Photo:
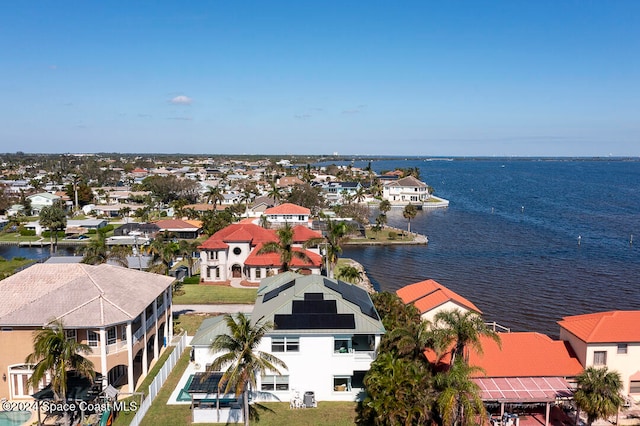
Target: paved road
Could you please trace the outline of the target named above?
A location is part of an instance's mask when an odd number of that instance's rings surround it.
[[[232,313],[241,312],[248,313],[252,312],[254,305],[252,304],[219,304],[197,305],[179,305],[173,304],[173,311],[175,315],[189,313]]]

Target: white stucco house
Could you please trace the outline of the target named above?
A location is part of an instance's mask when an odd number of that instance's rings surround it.
[[[258,282],[265,277],[279,273],[283,265],[277,253],[257,254],[265,243],[278,240],[276,231],[263,228],[248,221],[244,221],[229,226],[217,232],[199,246],[201,278],[201,282],[224,282],[234,278],[239,278],[251,282]],[[311,239],[322,238],[320,234],[304,226],[294,226],[293,249],[297,251],[302,251],[308,256],[307,261],[294,257],[290,265],[294,269],[304,274],[321,274],[322,258],[317,247],[305,249],[302,244]]]
[[[611,311],[565,317],[558,323],[560,327],[560,339],[566,341],[570,344],[583,367],[605,367],[620,373],[623,385],[623,392],[640,402],[640,310],[634,311]]]
[[[287,272],[262,280],[251,317],[251,322],[266,321],[273,323],[273,328],[262,340],[258,349],[276,356],[286,364],[287,368],[277,373],[267,372],[258,378],[257,389],[253,390],[252,399],[259,401],[279,400],[288,402],[297,392],[302,398],[309,393],[313,393],[315,401],[355,401],[363,397],[363,379],[376,357],[381,338],[385,331],[384,327],[369,295],[365,290],[355,285],[317,275],[303,275]],[[202,372],[221,353],[214,353],[208,348],[217,335],[227,332],[226,324],[221,316],[204,321],[191,343],[193,364]],[[210,410],[210,419],[200,421],[212,421],[216,410]],[[207,398],[215,400],[215,387]]]
[[[408,176],[397,180],[386,182],[383,187],[383,193],[382,198],[389,201],[392,206],[403,206],[409,204],[420,205],[420,206],[428,200],[430,196],[427,184],[412,176]]]
[[[50,207],[58,200],[62,198],[57,195],[45,192],[36,194],[27,197],[31,202],[32,212],[35,216],[37,214],[45,207]]]
[[[264,214],[269,222],[270,223],[277,227],[282,226],[286,223],[292,226],[300,225],[309,227],[309,220],[311,212],[310,209],[291,203],[285,203],[280,205],[266,209]]]

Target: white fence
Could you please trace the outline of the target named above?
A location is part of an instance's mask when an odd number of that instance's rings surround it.
[[[186,346],[187,335],[184,332],[174,349],[149,387],[148,395],[141,403],[136,414],[130,424],[130,426],[138,426],[149,409],[153,401],[162,387],[164,383],[176,364],[178,360],[181,356]]]

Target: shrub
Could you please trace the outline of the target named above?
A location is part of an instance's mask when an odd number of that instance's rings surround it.
[[[196,276],[189,277],[185,277],[183,280],[183,284],[199,284],[200,278],[198,275],[194,275]]]
[[[35,236],[36,234],[35,230],[20,228],[19,230],[19,234],[22,236]]]
[[[89,229],[87,233],[90,234],[95,234],[97,233],[96,229]]]
[[[398,235],[397,232],[393,231],[389,231],[388,235],[388,239],[390,240],[394,240],[396,239]]]
[[[65,231],[59,230],[56,233],[58,238],[63,238],[66,236]],[[49,238],[51,235],[51,231],[43,231],[41,235],[41,236],[45,238]]]
[[[112,231],[114,228],[115,227],[111,224],[109,224],[105,226],[101,228],[100,227],[100,232],[106,233]]]

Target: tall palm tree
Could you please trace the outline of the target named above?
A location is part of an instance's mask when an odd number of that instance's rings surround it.
[[[51,242],[53,252],[56,248],[58,243],[58,231],[65,229],[67,221],[66,217],[66,213],[63,207],[58,203],[52,204],[54,205],[42,208],[39,214],[39,221],[42,226],[49,229]],[[53,238],[55,235],[55,245],[53,242]]]
[[[616,414],[624,402],[621,394],[623,387],[620,374],[616,371],[608,371],[607,367],[598,368],[596,367],[587,367],[577,378],[577,389],[574,395],[574,399],[579,409],[583,411],[587,414],[587,422],[589,426],[596,420],[600,418],[605,418]]]
[[[337,263],[339,257],[342,252],[342,244],[348,239],[347,235],[351,231],[351,227],[344,221],[333,221],[329,219],[327,222],[327,228],[325,238],[325,242],[328,244],[326,248],[327,252],[326,254],[329,265],[329,269],[328,274],[331,279],[334,275],[334,269]]]
[[[407,204],[409,205],[406,205],[403,211],[403,217],[408,220],[408,232],[411,232],[410,227],[411,220],[416,217],[417,213],[417,207],[411,204]]]
[[[195,258],[194,253],[198,252],[199,243],[195,241],[180,240],[178,246],[178,254],[182,255],[187,262],[188,266],[188,274],[190,278],[193,273],[193,267]]]
[[[233,390],[236,397],[243,393],[243,416],[245,425],[249,425],[249,414],[248,395],[249,385],[255,388],[257,384],[257,376],[266,372],[281,374],[279,368],[287,368],[286,364],[274,355],[258,350],[261,340],[273,327],[273,323],[258,321],[253,325],[248,316],[240,312],[234,317],[230,314],[223,316],[230,333],[218,335],[212,342],[210,347],[213,352],[224,352],[214,360],[208,370],[209,372],[225,370],[219,383],[225,384],[224,392],[227,393]]]
[[[27,356],[25,362],[29,364],[34,364],[33,373],[28,382],[34,388],[49,374],[51,382],[51,387],[56,401],[66,401],[68,371],[74,371],[82,376],[94,378],[95,374],[93,363],[82,355],[90,355],[93,350],[86,344],[80,343],[74,340],[67,339],[62,321],[57,320],[52,322],[46,327],[34,333],[34,352]]]
[[[90,241],[84,250],[82,263],[94,265],[102,264],[111,261],[122,267],[128,267],[127,255],[128,256],[132,254],[132,249],[128,246],[114,246],[109,248],[106,243],[106,238],[103,232],[99,232],[96,239]]]
[[[383,214],[385,214],[389,212],[391,208],[392,207],[390,201],[385,199],[380,202],[378,207],[380,212]]]
[[[271,198],[273,198],[276,204],[279,204],[280,202],[283,198],[283,194],[281,188],[280,188],[273,182],[272,181],[270,189],[267,195]]]
[[[439,392],[436,405],[444,426],[455,425],[467,426],[484,425],[487,421],[487,416],[481,396],[480,388],[471,378],[472,374],[481,370],[477,367],[470,367],[461,359],[457,359],[448,371],[438,373],[435,377],[434,383],[435,387]]]
[[[224,200],[224,197],[221,190],[218,186],[214,187],[210,186],[207,186],[207,190],[204,194],[205,199],[207,203],[213,203],[213,210],[216,210],[216,205]]]
[[[151,272],[164,275],[169,275],[170,268],[177,253],[178,253],[179,247],[178,243],[172,241],[169,235],[159,234],[150,245],[149,249],[152,256],[151,263],[149,270]]]
[[[288,222],[284,224],[286,225],[276,231],[278,241],[272,241],[264,243],[262,247],[258,250],[257,254],[275,253],[279,254],[283,272],[291,270],[291,263],[295,257],[296,258],[304,262],[310,262],[311,260],[304,250],[296,250],[293,246],[294,240],[293,242],[294,231]]]
[[[482,353],[482,349],[480,339],[481,336],[486,336],[492,338],[499,346],[501,342],[499,335],[487,326],[479,314],[472,311],[462,311],[458,309],[441,311],[436,314],[433,319],[433,331],[436,343],[436,352],[438,348],[447,348],[453,345],[451,352],[451,365],[455,363],[456,358],[460,357],[465,363],[468,359],[468,354],[466,350],[471,345],[478,353]]]
[[[366,191],[364,187],[360,186],[359,186],[354,195],[354,201],[357,203],[361,203],[365,200],[366,196]]]

